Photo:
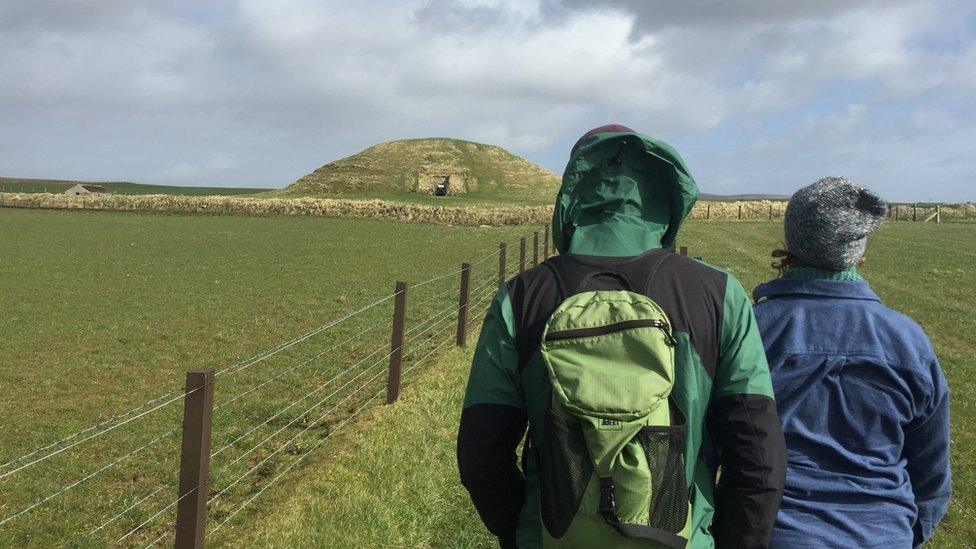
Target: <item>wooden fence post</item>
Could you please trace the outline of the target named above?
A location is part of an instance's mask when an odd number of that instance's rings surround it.
[[[544,249],[543,258],[546,259],[549,257],[550,228],[547,224],[546,224],[544,231],[544,240],[543,245]]]
[[[706,204],[706,220],[709,220],[710,218],[710,204]]]
[[[533,234],[533,267],[538,265],[539,261],[539,235],[537,230]]]
[[[681,246],[680,249],[680,255],[683,256],[687,256],[688,254],[688,250],[687,246]]]
[[[507,252],[505,243],[500,243],[499,248],[498,275],[498,286],[500,290],[503,287],[506,281],[506,260]]]
[[[400,386],[403,351],[405,313],[407,285],[404,281],[397,281],[395,288],[395,304],[392,324],[391,347],[391,356],[390,354],[386,404],[392,404],[397,400]]]
[[[526,254],[526,238],[522,237],[520,240],[519,270],[520,274],[525,271]]]
[[[899,221],[899,209],[898,205],[894,205],[894,217],[895,221]]]
[[[462,347],[466,344],[466,334],[468,311],[469,285],[470,264],[466,263],[462,263],[461,268],[460,291],[459,290],[457,329],[457,346]]]
[[[773,218],[773,207],[771,203],[769,206],[769,220],[772,220]]]
[[[738,207],[738,219],[741,220],[742,218],[742,207],[741,203]]]
[[[917,202],[913,204],[912,217],[912,221],[916,221],[918,220],[917,215]]]
[[[936,223],[941,223],[941,204],[936,204],[936,215],[935,220],[936,218]]]
[[[176,524],[175,547],[179,549],[203,549],[206,530],[207,504],[210,494],[209,480],[214,386],[214,370],[187,371],[184,405],[180,474]]]

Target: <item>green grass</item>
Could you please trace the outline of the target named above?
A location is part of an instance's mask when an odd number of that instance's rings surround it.
[[[190,216],[0,209],[0,335],[0,379],[9,398],[0,399],[4,428],[0,433],[0,463],[182,385],[185,370],[234,364],[393,291],[395,280],[419,281],[496,250],[498,242],[526,233],[526,228],[499,229],[281,217]],[[325,429],[368,393],[342,403],[343,391],[307,416],[298,412],[348,381],[350,390],[382,370],[389,339],[390,301],[239,373],[218,380],[217,404],[351,336],[362,336],[216,412],[213,448],[219,448],[325,381],[333,384],[214,459],[215,488],[220,490],[318,417],[325,405],[342,405],[321,423]],[[113,541],[173,499],[179,439],[172,436],[0,529],[0,545],[60,545],[93,528],[161,485],[168,488],[85,542]],[[176,403],[146,417],[0,481],[0,520],[179,425],[180,406]],[[429,306],[410,310],[408,330],[420,325],[432,311],[454,306],[457,274],[410,291],[411,303],[432,300]],[[248,477],[217,502],[211,514],[216,521],[232,511],[279,461],[285,452]],[[450,333],[451,318],[446,318],[447,331],[418,330],[407,365]],[[352,380],[363,367],[344,375],[340,372],[375,349],[382,350],[368,376]],[[168,512],[132,538],[143,544],[171,527]],[[474,287],[495,276],[494,259],[473,268]],[[231,465],[244,451],[279,428],[284,430],[261,450]],[[311,444],[323,429],[313,429],[287,451]],[[384,385],[382,376],[368,387],[369,393]]]
[[[8,178],[0,177],[0,192],[25,193],[61,193],[78,183],[102,185],[109,192],[115,194],[138,195],[159,194],[193,196],[213,196],[250,195],[265,192],[271,190],[264,188],[201,187],[177,186],[146,184],[127,182],[94,182],[40,179]]]
[[[0,209],[0,380],[9,397],[0,400],[5,429],[0,432],[0,463],[181,384],[184,370],[235,363],[390,292],[397,277],[417,282],[532,231],[528,228],[471,228],[308,218],[162,215]],[[340,408],[318,423],[321,413],[299,414],[299,406],[213,459],[214,491],[222,490],[306,426],[314,427],[227,492],[210,509],[210,525],[219,524],[306,451],[323,444],[222,527],[210,541],[216,546],[488,546],[491,542],[455,477],[454,438],[469,353],[457,350],[420,364],[406,375],[400,403],[391,407],[370,407],[339,431],[340,421],[383,386],[382,363],[375,367],[380,377],[350,401],[329,400]],[[916,318],[932,338],[952,388],[955,498],[972,513],[976,508],[976,404],[966,396],[976,389],[976,348],[973,344],[976,254],[966,246],[974,238],[972,225],[892,224],[885,225],[872,240],[864,273],[887,304]],[[0,529],[0,546],[114,545],[116,539],[173,500],[179,440],[172,437]],[[216,412],[213,448],[220,448],[323,382],[346,383],[358,370],[343,375],[343,368],[388,345],[389,302],[234,375],[217,378],[217,405],[347,337],[363,336]],[[179,425],[179,407],[175,404],[0,482],[0,519]],[[780,236],[776,223],[692,222],[679,235],[692,254],[729,269],[749,288],[772,276],[768,254]],[[432,318],[435,329],[416,331],[408,366],[452,333],[452,317],[441,323],[432,313],[452,306],[455,275],[408,292],[408,303],[431,302],[408,316],[408,331]],[[954,503],[932,546],[958,548],[976,536],[976,527]],[[172,512],[167,512],[121,544],[142,546],[172,528]],[[471,275],[482,305],[490,294],[496,264],[490,258]],[[92,537],[79,537],[160,486],[166,488]],[[243,452],[278,428],[284,432],[252,455]]]

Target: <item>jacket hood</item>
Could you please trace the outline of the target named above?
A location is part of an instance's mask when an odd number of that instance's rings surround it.
[[[680,155],[668,144],[622,126],[602,126],[586,133],[573,148],[556,201],[552,224],[554,245],[559,252],[598,256],[621,257],[635,256],[653,248],[671,246],[684,219],[697,200],[699,194],[697,186]]]

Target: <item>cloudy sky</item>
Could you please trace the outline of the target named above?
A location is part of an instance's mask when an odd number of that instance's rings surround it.
[[[971,1],[743,0],[738,2],[545,0],[267,1],[5,0],[0,5],[0,175],[197,185],[281,187],[322,164],[379,142],[409,137],[447,136],[497,144],[559,173],[571,145],[588,128],[610,122],[625,124],[674,144],[685,157],[704,192],[719,193],[769,192],[785,194],[826,174],[854,177],[894,200],[976,201],[976,6]]]

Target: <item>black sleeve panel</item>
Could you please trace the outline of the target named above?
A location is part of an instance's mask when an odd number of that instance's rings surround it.
[[[527,427],[526,411],[518,408],[497,404],[478,404],[465,408],[462,412],[457,444],[457,456],[461,482],[467,490],[487,529],[499,539],[502,547],[515,547],[516,528],[520,511],[524,501],[524,478],[517,466],[517,447]]]
[[[774,400],[764,395],[738,394],[721,398],[712,403],[708,418],[709,429],[718,445],[721,455],[721,476],[716,490],[713,532],[717,546],[721,548],[760,548],[767,547],[783,493],[786,470],[786,446]]]

